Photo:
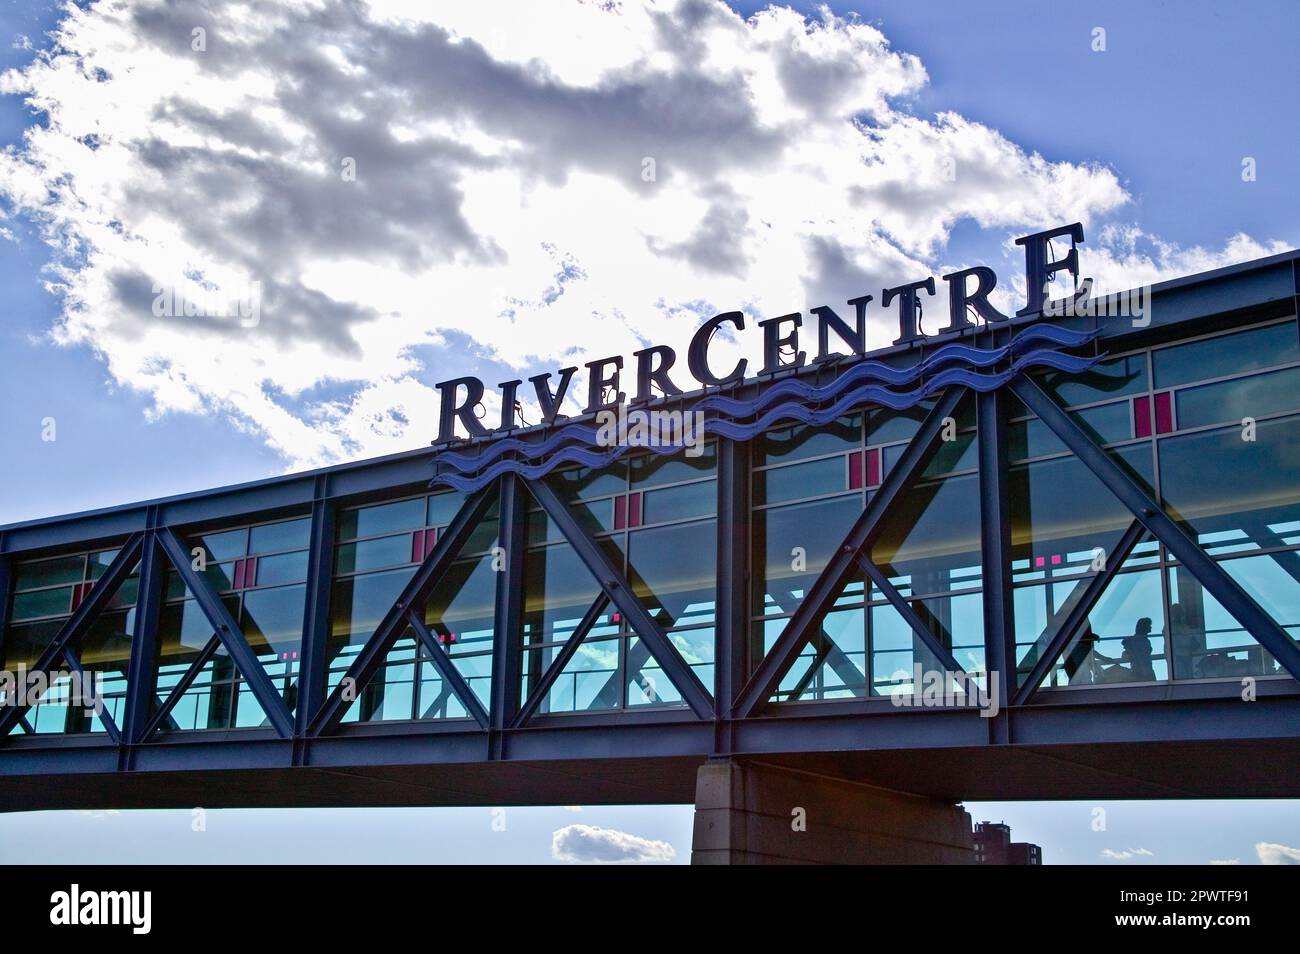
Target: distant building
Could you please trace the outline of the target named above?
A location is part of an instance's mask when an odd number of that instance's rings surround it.
[[[1041,865],[1041,848],[1034,844],[1023,842],[1011,842],[1011,828],[1003,822],[995,823],[985,821],[976,825],[973,835],[976,863],[988,865]]]

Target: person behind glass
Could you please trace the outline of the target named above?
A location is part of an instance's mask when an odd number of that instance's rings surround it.
[[[1134,635],[1124,638],[1123,643],[1122,663],[1128,663],[1128,671],[1134,681],[1155,681],[1156,677],[1153,666],[1152,652],[1149,638],[1152,628],[1152,618],[1144,617],[1137,620]]]
[[[1086,621],[1083,626],[1078,639],[1066,654],[1063,664],[1069,685],[1087,685],[1096,682],[1096,661],[1095,646],[1098,638],[1091,626],[1090,621]]]

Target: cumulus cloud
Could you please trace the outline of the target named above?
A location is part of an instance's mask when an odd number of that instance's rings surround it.
[[[1300,865],[1300,849],[1276,843],[1261,842],[1254,846],[1261,865]]]
[[[586,825],[570,825],[553,832],[552,855],[558,861],[597,863],[636,862],[664,862],[672,860],[677,852],[669,842],[647,839],[621,831]]]
[[[682,346],[703,316],[740,307],[756,319],[845,299],[969,263],[945,261],[947,238],[965,220],[1006,237],[1068,221],[1101,222],[1129,200],[1114,171],[1092,162],[1047,159],[956,113],[914,116],[909,102],[928,82],[925,66],[873,27],[823,10],[815,19],[775,6],[745,20],[719,0],[458,4],[348,0],[104,0],[66,9],[50,50],[0,78],[0,91],[22,97],[44,120],[28,128],[21,146],[0,154],[0,196],[10,212],[35,220],[56,255],[50,286],[64,304],[53,340],[95,350],[115,383],[146,393],[155,413],[220,414],[262,437],[294,467],[415,447],[434,436],[437,402],[432,383],[473,370],[496,382],[658,342]],[[1240,235],[1221,251],[1176,248],[1132,228],[1108,232],[1093,263],[1125,288],[1153,276],[1251,257],[1269,248]],[[153,314],[158,289],[175,289],[188,298],[239,298],[258,288],[259,322]],[[869,338],[877,346],[894,336],[880,312]],[[752,353],[752,339],[722,345]],[[579,376],[566,409],[584,392]]]
[[[1133,848],[1118,850],[1107,848],[1101,851],[1101,857],[1111,860],[1127,860],[1138,857],[1150,857],[1154,855],[1153,852],[1144,848]]]

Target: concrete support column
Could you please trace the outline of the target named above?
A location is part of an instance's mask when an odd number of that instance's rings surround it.
[[[691,864],[970,864],[974,862],[970,814],[953,803],[881,789],[859,783],[747,760],[717,759],[704,764],[698,771]]]

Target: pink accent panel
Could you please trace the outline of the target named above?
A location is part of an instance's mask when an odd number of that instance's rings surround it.
[[[1135,398],[1133,406],[1134,414],[1134,436],[1138,438],[1151,437],[1151,425],[1150,398],[1146,395]]]
[[[1062,563],[1062,559],[1061,555],[1052,555],[1051,560],[1051,564],[1054,566],[1060,565]]]
[[[627,525],[627,498],[623,496],[615,497],[614,504],[614,530],[620,530],[625,529]]]
[[[1172,405],[1172,395],[1169,391],[1155,395],[1156,433],[1161,434],[1171,433],[1174,429]]]
[[[244,572],[245,562],[242,558],[235,561],[234,568],[233,580],[232,584],[234,589],[242,589],[244,585]]]
[[[628,527],[637,527],[641,526],[642,520],[642,493],[638,492],[630,495],[628,505]]]
[[[433,551],[437,543],[438,537],[438,530],[434,528],[425,529],[424,536],[423,558],[428,558]]]
[[[862,489],[864,485],[864,469],[863,452],[858,451],[849,454],[847,459],[848,473],[848,488],[853,490]]]
[[[1041,567],[1045,566],[1045,558],[1040,556],[1035,559],[1034,563],[1035,567]]]
[[[419,562],[423,559],[425,530],[418,530],[413,532],[411,540],[410,557],[410,562],[414,563]]]
[[[881,451],[878,447],[866,451],[867,469],[867,486],[878,486],[881,481]]]

